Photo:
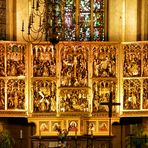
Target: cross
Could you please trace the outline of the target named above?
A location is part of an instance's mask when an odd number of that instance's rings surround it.
[[[118,105],[120,105],[120,103],[112,102],[112,90],[110,93],[109,102],[101,102],[100,105],[107,105],[109,109],[109,120],[110,118],[109,122],[110,120],[109,125],[109,136],[111,136],[111,128],[110,130],[111,126],[111,122],[112,112],[112,107]]]

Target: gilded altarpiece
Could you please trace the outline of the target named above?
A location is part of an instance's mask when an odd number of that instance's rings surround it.
[[[135,114],[134,112],[138,113],[136,114],[138,115],[140,111],[143,111],[142,114],[146,114],[143,112],[147,110],[145,109],[148,109],[148,97],[147,99],[148,93],[148,69],[148,44],[145,42],[137,42],[135,43],[123,43],[122,46],[123,51],[122,53],[123,57],[122,61],[123,67],[123,111],[124,114],[131,114],[129,115]]]
[[[118,72],[117,74],[118,66],[118,61],[119,47],[120,47],[118,43],[102,43],[102,44],[94,42],[61,42],[54,47],[50,44],[44,43],[36,45],[32,45],[31,56],[30,55],[31,61],[30,67],[31,73],[29,76],[31,80],[31,96],[30,105],[31,103],[29,122],[33,122],[36,123],[36,131],[35,135],[43,136],[48,135],[57,135],[57,131],[55,129],[56,126],[58,126],[62,129],[69,129],[69,135],[78,135],[78,136],[86,134],[101,135],[108,135],[109,129],[108,111],[108,107],[104,105],[100,105],[101,102],[108,102],[110,97],[110,93],[113,92],[113,102],[120,101],[117,99],[118,93]],[[113,113],[117,118],[113,120],[119,120],[117,114],[120,108],[113,107]]]
[[[112,101],[116,103],[118,94],[117,95],[118,77],[117,69],[119,54],[119,48],[120,48],[119,44],[115,43],[109,44],[105,43],[107,44],[99,45],[93,45],[92,50],[92,68],[93,66],[92,73],[92,85],[93,97],[92,108],[93,113],[97,113],[104,112],[108,111],[108,106],[105,106],[99,104],[102,102],[108,102],[110,97],[110,93],[113,92]],[[115,107],[113,107],[114,109],[115,112]]]
[[[61,46],[59,50],[60,60],[60,81],[59,96],[60,94],[59,101],[59,107],[60,111],[65,112],[88,112],[89,110],[89,104],[88,91],[89,91],[88,84],[88,65],[89,53],[89,49],[87,45],[71,44],[72,45],[66,44],[68,45]]]
[[[33,100],[32,104],[33,108],[33,112],[37,113],[38,112],[56,112],[56,84],[56,51],[54,47],[53,49],[53,46],[45,44],[41,44],[39,45],[33,45],[32,50],[32,58],[31,56],[32,62],[32,76],[31,74],[32,80],[31,84],[32,90],[32,96]]]
[[[121,104],[120,108],[113,106],[112,108],[114,121],[119,119],[119,113],[123,113],[122,116],[133,115],[146,114],[148,107],[148,89],[148,66],[148,44],[145,42],[125,43],[97,42],[60,42],[55,47],[48,43],[34,44],[30,46],[24,43],[14,42],[0,42],[0,110],[1,116],[16,116],[27,117],[29,122],[34,122],[36,125],[36,130],[35,135],[37,136],[41,135],[46,136],[57,135],[57,132],[53,126],[58,125],[63,129],[70,129],[69,135],[82,135],[86,134],[103,135],[108,135],[109,124],[108,115],[108,106],[100,104],[109,101],[112,91],[112,102],[120,102]]]
[[[0,44],[0,110],[2,114],[3,115],[8,116],[26,116],[28,104],[26,103],[28,102],[27,97],[27,89],[26,89],[28,84],[27,79],[27,73],[26,60],[29,60],[26,58],[28,53],[26,52],[28,47],[27,44],[23,43],[9,42],[3,42],[1,43]]]

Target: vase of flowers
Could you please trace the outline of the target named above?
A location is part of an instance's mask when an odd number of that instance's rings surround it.
[[[11,133],[7,132],[9,131],[4,129],[3,131],[0,131],[0,148],[12,148],[13,147],[15,143],[14,138],[9,134]]]
[[[69,128],[68,130],[66,129],[61,129],[61,127],[60,126],[56,126],[55,129],[58,133],[58,139],[59,147],[61,148],[65,148],[66,146],[66,139],[68,135],[69,131]]]

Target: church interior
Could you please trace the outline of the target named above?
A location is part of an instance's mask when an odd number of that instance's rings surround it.
[[[148,46],[148,0],[0,0],[0,85],[0,148],[102,148],[148,148]]]

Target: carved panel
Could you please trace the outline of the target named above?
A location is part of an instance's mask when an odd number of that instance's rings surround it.
[[[124,95],[123,108],[126,110],[139,110],[140,108],[140,102],[141,86],[141,81],[137,79],[130,79],[128,80],[124,80],[123,86],[124,88]]]
[[[0,109],[2,109],[2,111],[5,107],[5,81],[2,79],[0,79]]]
[[[75,87],[76,86],[88,86],[88,48],[84,46],[80,45],[76,46],[63,46],[60,51],[61,66],[60,71],[61,69],[60,76],[60,85],[63,86]]]
[[[21,75],[25,76],[26,72],[25,71],[25,58],[26,58],[25,54],[25,50],[26,46],[23,44],[17,44],[9,43],[11,44],[7,44],[6,46],[6,50],[7,66],[7,76],[23,76]]]
[[[87,94],[88,96],[88,92],[87,90],[79,89],[69,89],[65,90],[61,90],[60,93],[60,103],[59,107],[61,112],[87,112],[88,110],[88,105],[89,103],[88,98]]]
[[[24,112],[27,106],[26,105],[25,95],[26,79],[25,77],[27,73],[27,67],[25,67],[26,59],[26,51],[25,51],[27,47],[25,43],[7,42],[2,42],[0,45],[0,78],[1,76],[0,83],[0,109],[3,110],[11,110],[15,111],[20,110]],[[1,1],[0,0],[0,5],[2,5]],[[17,113],[16,116],[18,116]]]
[[[143,108],[144,109],[148,109],[148,79],[144,79],[143,84],[143,106],[142,104]]]
[[[142,55],[141,45],[137,44],[126,44],[126,46],[125,44],[123,48],[124,52],[124,60],[123,73],[124,77],[142,76],[141,75],[141,53]]]
[[[116,75],[116,64],[117,60],[116,57],[117,47],[114,45],[98,45],[100,46],[96,46],[92,48],[93,52],[93,77],[115,77]]]
[[[142,65],[143,69],[143,75],[144,77],[148,77],[148,44],[145,44],[143,48],[143,67]]]
[[[110,97],[110,93],[112,89],[113,92],[113,102],[115,102],[116,98],[115,100],[115,95],[116,91],[115,93],[116,83],[114,81],[108,80],[99,80],[101,81],[97,81],[93,82],[93,112],[108,111],[108,106],[106,105],[100,105],[101,102],[108,102]],[[113,111],[115,111],[115,109],[113,106]]]
[[[5,68],[5,48],[4,44],[0,44],[0,77],[4,77],[6,75]]]
[[[20,79],[21,80],[17,79],[9,79],[7,83],[7,95],[8,109],[25,109],[25,81]]]
[[[33,88],[33,111],[36,112],[55,112],[56,110],[56,82],[51,80],[34,80],[32,84]]]
[[[56,52],[55,47],[54,49],[52,45],[42,44],[44,45],[37,45],[33,47],[33,76],[36,77],[52,77],[56,76]]]

